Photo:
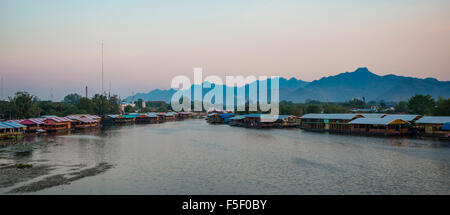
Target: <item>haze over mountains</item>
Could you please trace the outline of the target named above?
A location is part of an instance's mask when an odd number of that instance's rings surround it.
[[[309,99],[314,100],[333,102],[341,102],[356,98],[363,98],[367,101],[373,100],[378,101],[382,100],[387,101],[405,101],[415,94],[429,94],[436,98],[440,96],[446,98],[450,97],[450,81],[439,81],[433,78],[427,78],[423,79],[417,78],[392,75],[379,76],[369,71],[367,68],[363,67],[351,72],[342,73],[334,76],[324,77],[318,80],[310,82],[303,81],[295,78],[287,79],[280,77],[279,81],[280,93],[280,101],[304,102]],[[170,102],[171,97],[177,91],[173,89],[167,90],[156,89],[146,93],[139,93],[135,94],[135,100],[142,99],[145,101],[163,101]],[[127,97],[126,101],[130,102],[132,97]],[[204,89],[203,94],[204,94],[211,89]],[[246,88],[248,92],[248,84]]]

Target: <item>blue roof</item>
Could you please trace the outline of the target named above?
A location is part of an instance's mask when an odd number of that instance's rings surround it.
[[[231,113],[224,113],[219,115],[221,116],[219,117],[224,118],[229,118],[235,116],[235,114]]]
[[[450,129],[450,122],[446,122],[448,123],[444,123],[442,127],[442,130],[449,131]]]
[[[26,126],[16,122],[12,121],[7,121],[9,122],[4,122],[0,123],[0,128],[26,128]]]
[[[247,115],[236,115],[238,116],[231,117],[230,120],[239,120],[243,119],[247,117]]]

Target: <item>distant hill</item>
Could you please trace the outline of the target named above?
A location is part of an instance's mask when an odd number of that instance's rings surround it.
[[[304,102],[308,99],[314,100],[334,102],[341,102],[356,98],[360,98],[365,97],[366,101],[374,100],[378,101],[382,100],[387,101],[404,101],[416,94],[429,94],[436,98],[440,96],[446,98],[450,97],[450,81],[439,81],[433,78],[420,79],[419,78],[390,75],[380,76],[373,73],[365,68],[359,68],[353,72],[342,73],[335,76],[324,77],[318,80],[310,82],[303,81],[295,78],[288,79],[282,78],[279,79],[280,94],[280,101],[283,100],[297,102]],[[169,103],[172,96],[176,91],[172,89],[168,90],[161,90],[157,89],[146,93],[136,93],[135,100],[140,98],[146,101],[163,100]],[[131,96],[125,99],[131,102]],[[204,90],[204,94],[209,90]],[[246,88],[248,91],[248,84]]]

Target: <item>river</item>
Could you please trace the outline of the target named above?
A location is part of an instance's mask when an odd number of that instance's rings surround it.
[[[44,188],[26,192],[17,192],[28,194],[450,194],[450,144],[444,142],[416,139],[354,136],[309,132],[298,129],[252,129],[233,127],[226,125],[209,125],[202,119],[161,123],[159,124],[137,125],[110,128],[92,132],[55,136],[49,136],[26,138],[26,142],[34,142],[39,145],[30,153],[20,154],[0,152],[0,163],[31,163],[33,167],[46,166],[52,167],[48,171],[29,180],[0,188],[0,193],[8,193],[14,188],[19,188],[55,175],[63,175],[67,178],[75,172],[105,164],[111,165],[96,173],[74,179],[62,184],[50,184]]]

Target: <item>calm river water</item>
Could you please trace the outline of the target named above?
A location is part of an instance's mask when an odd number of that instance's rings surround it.
[[[187,120],[158,124],[125,126],[89,133],[31,138],[31,141],[51,142],[36,149],[30,154],[19,156],[1,155],[0,162],[29,162],[35,165],[50,165],[55,167],[48,175],[69,171],[71,167],[77,166],[90,167],[103,162],[113,164],[112,168],[102,173],[38,191],[30,194],[450,194],[450,147],[448,143],[413,139],[352,136],[308,132],[297,129],[271,129],[267,130],[239,128],[226,125],[209,125],[203,120]]]

